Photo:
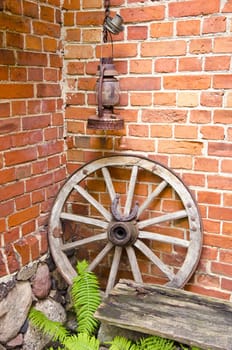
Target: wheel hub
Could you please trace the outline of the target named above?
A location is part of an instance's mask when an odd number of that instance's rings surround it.
[[[108,237],[109,241],[118,246],[125,246],[132,245],[136,240],[138,236],[138,231],[135,220],[130,222],[111,222],[108,228]]]

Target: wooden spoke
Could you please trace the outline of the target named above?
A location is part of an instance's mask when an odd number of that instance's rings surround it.
[[[115,245],[115,250],[113,260],[110,271],[110,275],[109,276],[107,285],[105,294],[108,295],[108,294],[115,284],[116,279],[118,270],[121,257],[122,251],[122,247],[116,246]]]
[[[106,246],[103,249],[95,258],[91,263],[89,266],[89,271],[93,271],[95,268],[103,259],[110,251],[113,247],[113,244],[110,242],[108,242]]]
[[[87,217],[74,214],[72,214],[63,212],[60,214],[60,218],[63,219],[72,221],[80,223],[83,223],[95,226],[106,229],[108,227],[108,223],[100,220]]]
[[[112,217],[112,216],[109,211],[104,208],[103,205],[102,205],[92,196],[82,187],[78,185],[75,185],[74,187],[76,191],[80,194],[91,204],[102,214],[107,221],[111,221]]]
[[[149,196],[143,203],[139,208],[137,217],[139,218],[139,217],[143,212],[151,203],[154,199],[160,195],[163,190],[167,187],[168,183],[166,181],[162,181],[158,186]]]
[[[172,213],[170,213],[163,215],[150,219],[144,220],[138,223],[138,228],[141,229],[145,227],[164,222],[172,220],[175,220],[185,218],[188,216],[186,210],[182,210]]]
[[[124,216],[128,216],[130,213],[132,207],[132,203],[134,194],[135,186],[137,181],[138,167],[139,166],[133,166],[132,169],[131,176],[130,180],[129,185],[127,196],[124,213]]]
[[[137,240],[134,245],[151,261],[170,279],[168,280],[172,280],[175,276],[173,272],[151,251],[151,249],[146,246],[142,241],[138,240]]]
[[[64,252],[87,244],[92,243],[96,241],[106,240],[107,238],[107,234],[106,232],[104,233],[93,236],[87,238],[81,239],[77,241],[72,242],[63,244],[61,248]]]
[[[134,249],[130,246],[129,245],[126,249],[130,264],[133,276],[135,281],[138,282],[143,282],[142,279],[142,278],[138,264]]]
[[[116,194],[111,177],[109,171],[106,167],[104,167],[100,170],[102,170],[102,174],[103,174],[107,189],[110,196],[111,201],[112,203],[116,196]]]
[[[145,231],[140,231],[138,237],[142,239],[147,239],[161,242],[166,243],[172,244],[183,247],[188,248],[190,243],[188,240],[178,238],[170,236],[160,235],[162,234],[153,233]]]

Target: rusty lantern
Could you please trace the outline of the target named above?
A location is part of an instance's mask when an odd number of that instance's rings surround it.
[[[101,58],[97,73],[99,77],[97,81],[96,87],[97,105],[98,103],[97,114],[98,115],[92,116],[88,119],[87,128],[96,129],[110,130],[115,129],[122,129],[124,125],[124,122],[122,118],[114,113],[113,109],[115,105],[117,105],[119,101],[119,83],[116,77],[118,73],[115,68],[112,57],[106,58]]]

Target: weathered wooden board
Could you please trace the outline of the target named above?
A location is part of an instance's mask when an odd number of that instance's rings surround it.
[[[219,350],[232,350],[232,303],[214,298],[194,294],[180,289],[170,288],[165,286],[151,285],[147,285],[126,280],[120,280],[100,306],[96,313],[96,317],[103,323],[144,333],[158,335],[190,345],[198,346],[203,349]]]

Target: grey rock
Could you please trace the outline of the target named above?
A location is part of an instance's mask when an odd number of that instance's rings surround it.
[[[23,267],[17,274],[17,277],[16,277],[18,281],[26,281],[31,279],[32,277],[36,272],[38,264],[39,263],[35,262],[33,263]]]
[[[49,336],[44,336],[39,330],[34,327],[29,322],[29,326],[27,331],[24,336],[24,343],[22,349],[25,350],[41,350],[51,341],[51,337]],[[53,300],[49,298],[47,299],[38,301],[35,306],[36,309],[43,312],[49,319],[63,323],[65,322],[66,318],[66,314],[64,309],[60,304]]]
[[[10,340],[14,338],[18,333],[25,321],[32,302],[32,294],[31,287],[29,282],[20,282],[16,284],[16,285],[0,303],[0,343],[6,343]]]
[[[46,263],[41,263],[43,264],[39,264],[38,268],[35,275],[34,279],[32,283],[32,290],[34,295],[39,299],[43,299],[47,297],[50,291],[51,287],[51,279],[49,271],[49,269]]]

